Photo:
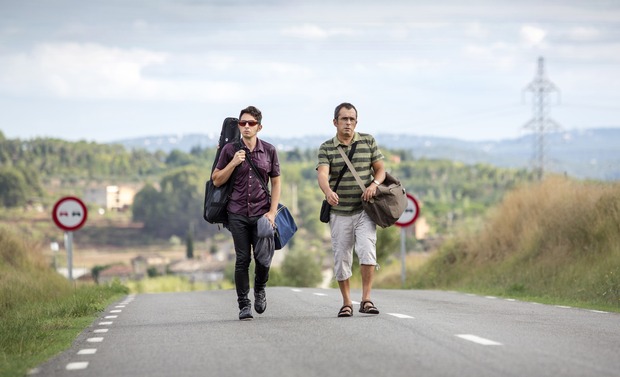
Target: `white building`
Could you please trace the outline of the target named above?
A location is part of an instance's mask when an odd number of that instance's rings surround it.
[[[122,186],[111,185],[103,187],[91,187],[86,189],[84,195],[84,202],[95,204],[107,210],[121,210],[133,204],[133,200],[136,193],[136,189],[128,186]]]

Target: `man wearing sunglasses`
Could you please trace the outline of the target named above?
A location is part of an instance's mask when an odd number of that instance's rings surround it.
[[[376,264],[376,225],[363,209],[362,200],[368,201],[376,194],[377,188],[385,178],[384,157],[379,149],[373,135],[355,132],[357,124],[357,110],[351,103],[342,103],[335,108],[333,123],[337,131],[337,135],[321,144],[318,154],[317,176],[319,185],[328,203],[332,206],[329,219],[334,257],[334,274],[339,286],[343,300],[343,304],[338,313],[338,317],[352,317],[353,311],[349,280],[352,275],[353,251],[355,250],[359,260],[362,283],[362,295],[359,312],[367,314],[380,314],[371,300],[371,290]],[[337,147],[342,148],[360,177],[365,183],[366,188],[362,190],[345,164],[344,160]],[[334,190],[342,169],[346,168],[335,192]]]
[[[262,128],[262,112],[252,105],[240,111],[238,127],[241,135],[241,142],[228,143],[223,148],[212,176],[213,183],[217,186],[224,184],[233,176],[234,184],[231,196],[227,206],[228,214],[228,228],[232,235],[236,254],[235,271],[235,282],[240,312],[239,320],[249,320],[253,318],[251,301],[248,297],[250,292],[249,271],[253,249],[255,258],[254,309],[261,315],[267,307],[265,290],[269,275],[269,266],[265,266],[257,260],[258,222],[264,216],[273,228],[281,190],[279,162],[275,146],[260,139],[256,136]],[[271,196],[263,189],[258,174],[262,177],[263,181],[271,183]],[[246,159],[251,158],[258,172],[253,171]]]

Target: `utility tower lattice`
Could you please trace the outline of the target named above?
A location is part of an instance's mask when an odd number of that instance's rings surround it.
[[[549,131],[561,129],[560,125],[549,117],[550,107],[549,101],[551,93],[557,92],[559,97],[559,89],[546,77],[544,67],[544,59],[539,56],[537,74],[534,80],[523,90],[533,93],[532,106],[533,104],[533,118],[526,123],[523,127],[527,129],[531,129],[534,133],[533,137],[534,145],[533,167],[540,181],[544,175],[546,159],[545,136]]]

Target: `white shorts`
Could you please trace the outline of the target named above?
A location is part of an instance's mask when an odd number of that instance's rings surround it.
[[[364,211],[351,216],[345,216],[332,213],[329,221],[331,232],[332,246],[334,253],[334,275],[337,281],[344,281],[351,277],[352,273],[351,269],[353,261],[353,250],[355,250],[361,265],[376,265],[376,225]]]

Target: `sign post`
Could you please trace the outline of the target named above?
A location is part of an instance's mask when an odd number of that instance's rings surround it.
[[[82,227],[86,221],[87,217],[87,209],[84,203],[79,198],[70,196],[59,199],[54,206],[52,213],[52,217],[57,226],[61,229],[65,231],[64,239],[67,252],[67,261],[68,277],[71,282],[73,280],[72,271],[72,246],[73,236],[72,232]]]
[[[417,201],[413,195],[406,193],[407,201],[407,206],[405,210],[401,216],[394,225],[401,227],[401,283],[403,288],[405,286],[406,276],[405,258],[406,254],[406,247],[405,243],[406,239],[406,233],[405,228],[410,226],[414,224],[418,217],[419,213],[419,205]],[[415,233],[414,236],[415,239]]]

